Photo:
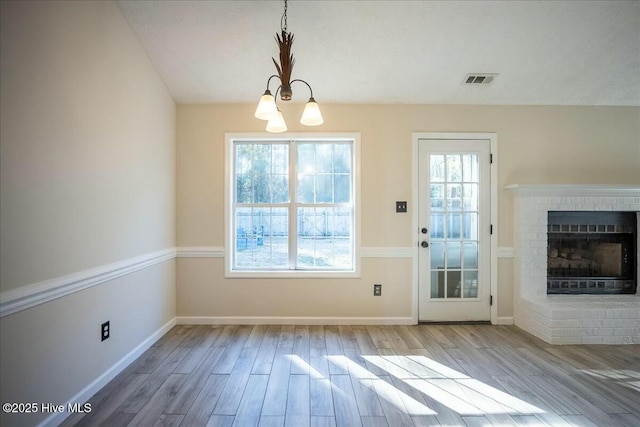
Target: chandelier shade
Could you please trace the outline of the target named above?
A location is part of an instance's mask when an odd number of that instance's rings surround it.
[[[275,101],[275,99],[269,90],[267,89],[260,99],[254,115],[257,118],[263,120],[268,120],[278,113],[278,110]]]
[[[259,119],[268,121],[266,129],[269,132],[285,132],[287,129],[286,123],[282,114],[275,103],[279,93],[281,101],[287,101],[291,100],[293,95],[292,84],[300,82],[307,86],[310,92],[310,98],[305,107],[301,118],[300,123],[306,126],[317,126],[323,124],[324,121],[318,105],[313,96],[313,91],[310,85],[306,81],[299,79],[290,80],[295,62],[291,49],[295,35],[287,31],[287,9],[288,5],[287,0],[284,0],[284,12],[281,21],[281,31],[279,35],[277,32],[275,38],[279,48],[279,62],[272,58],[273,62],[278,73],[273,75],[268,78],[266,90],[261,97],[255,112],[254,116]],[[270,83],[273,78],[279,79],[280,83],[276,91],[276,97],[273,96],[269,88]]]
[[[275,115],[270,118],[267,123],[266,130],[272,133],[279,133],[286,132],[288,129],[282,113],[278,110]]]
[[[305,106],[300,122],[306,126],[317,126],[323,124],[323,118],[320,110],[318,105],[313,97],[311,97]]]

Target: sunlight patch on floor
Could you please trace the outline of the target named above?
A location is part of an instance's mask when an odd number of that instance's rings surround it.
[[[379,377],[373,374],[366,369],[345,356],[326,356],[330,361],[343,368],[349,371],[353,377],[367,379],[359,383],[373,390],[378,396],[402,411],[412,415],[435,415],[436,412],[396,388]]]
[[[345,355],[329,355],[323,357],[334,367],[349,374],[353,382],[350,386],[356,390],[358,385],[370,391],[400,411],[415,416],[437,416],[437,412],[396,387],[384,378],[397,378],[428,398],[441,404],[463,416],[500,416],[504,415],[527,416],[546,413],[542,409],[439,363],[427,357],[418,355],[402,356],[389,356],[363,355],[355,361]],[[594,371],[584,371],[592,376],[609,378],[618,381],[623,381],[624,385],[640,390],[640,382],[636,376],[640,376],[636,371],[626,374],[621,371]],[[288,354],[291,363],[302,370],[308,370],[311,379],[330,379],[299,356],[294,354]],[[363,365],[367,362],[388,374],[382,378]],[[345,393],[328,381],[334,392]]]
[[[366,355],[364,359],[394,375],[432,399],[448,407],[461,415],[507,414],[514,415],[544,413],[542,409],[528,403],[445,366],[424,356],[372,356]]]
[[[304,371],[309,370],[310,379],[325,379],[326,377],[319,371],[312,366],[306,361],[299,356],[295,354],[287,354],[288,358],[290,359],[291,363],[295,365],[299,368]]]
[[[616,383],[640,392],[640,372],[632,370],[599,370],[596,369],[592,370],[580,370],[584,373],[597,378],[610,380]]]

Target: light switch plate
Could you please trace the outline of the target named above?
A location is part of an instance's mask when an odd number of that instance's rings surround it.
[[[407,211],[407,201],[396,201],[396,212],[399,213],[406,213]]]

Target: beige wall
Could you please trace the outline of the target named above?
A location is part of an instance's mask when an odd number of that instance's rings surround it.
[[[380,105],[321,105],[326,124],[317,128],[306,128],[296,123],[304,106],[294,104],[281,106],[291,132],[361,132],[362,210],[362,247],[411,246],[411,214],[395,214],[395,200],[408,200],[412,204],[412,132],[496,132],[498,137],[499,239],[498,246],[512,246],[512,199],[503,189],[507,184],[568,184],[587,183],[610,184],[640,184],[640,107],[565,107]],[[223,258],[179,259],[177,266],[177,316],[265,316],[411,317],[411,263],[409,259],[363,259],[361,279],[307,280],[253,280],[224,278]],[[254,105],[179,105],[177,111],[177,246],[224,246],[224,132],[264,132],[264,122],[253,118]],[[512,316],[512,267],[510,259],[500,259],[499,264],[498,316]],[[372,296],[372,283],[383,283],[383,296],[377,299]]]
[[[182,105],[177,108],[114,2],[2,2],[0,15],[1,249],[0,289],[3,293],[36,283],[175,246],[223,246],[224,132],[262,132],[265,123],[252,118],[254,105]],[[158,264],[100,285],[2,318],[0,325],[1,402],[47,402],[63,404],[175,316],[289,316],[401,318],[411,316],[412,260],[405,258],[362,259],[362,279],[306,280],[224,280],[222,258],[186,258]],[[362,246],[369,247],[411,246],[411,216],[394,213],[395,200],[411,200],[411,132],[496,132],[498,136],[498,187],[513,183],[640,183],[640,108],[421,106],[383,105],[322,105],[326,123],[317,131],[362,133]],[[512,315],[511,261],[503,258],[499,265],[499,316]],[[499,246],[512,245],[511,198],[499,190]],[[292,132],[311,130],[295,123],[302,105],[282,106]],[[0,424],[32,425],[42,420],[44,415],[17,417],[0,415]],[[99,324],[111,320],[112,338],[99,342]],[[372,297],[371,283],[384,283],[382,298]]]
[[[175,246],[175,104],[114,2],[1,2],[1,108],[1,289],[3,293],[26,286]],[[1,402],[50,402],[62,405],[175,316],[175,261],[167,261],[100,285],[3,318],[0,322]],[[1,414],[2,425],[32,425],[43,418],[42,414],[18,418]],[[101,344],[99,333],[100,323],[111,320],[111,338]]]

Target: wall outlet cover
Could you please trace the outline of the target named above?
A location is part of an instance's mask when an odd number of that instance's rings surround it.
[[[101,326],[101,341],[103,341],[109,338],[110,336],[110,322],[108,321],[106,322],[104,322]]]
[[[381,296],[382,292],[382,285],[380,284],[374,284],[374,296]]]

